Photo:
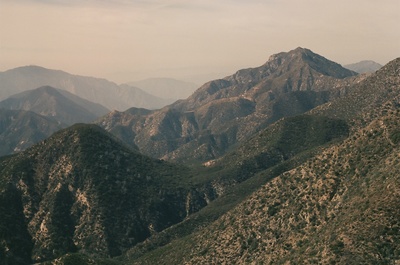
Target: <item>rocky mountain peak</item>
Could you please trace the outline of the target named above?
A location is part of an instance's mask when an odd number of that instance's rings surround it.
[[[284,52],[276,54],[271,56],[265,65],[265,66],[269,67],[274,66],[281,66],[285,67],[288,71],[296,69],[300,69],[306,66],[310,67],[315,71],[326,76],[328,76],[341,79],[347,77],[357,75],[357,73],[342,67],[341,65],[329,60],[322,56],[313,52],[308,49],[299,47],[295,49],[288,52]]]
[[[197,107],[213,100],[222,98],[244,96],[249,99],[254,100],[260,94],[271,90],[275,90],[280,93],[299,90],[312,90],[314,91],[327,90],[337,85],[335,80],[339,80],[349,77],[356,76],[357,73],[344,68],[340,65],[317,54],[308,49],[299,47],[293,50],[272,55],[266,63],[260,67],[244,69],[238,71],[233,75],[207,83],[198,89],[188,100],[183,102],[189,108]]]
[[[170,160],[186,159],[190,157],[202,161],[214,159],[222,154],[232,145],[246,138],[258,130],[278,120],[283,117],[297,115],[345,94],[347,87],[354,82],[357,74],[307,49],[298,48],[288,52],[283,52],[272,56],[264,65],[254,68],[243,69],[230,76],[208,82],[198,89],[188,99],[178,101],[171,105],[150,113],[143,112],[136,109],[117,115],[111,115],[97,123],[130,144],[135,143],[143,153],[159,158]]]

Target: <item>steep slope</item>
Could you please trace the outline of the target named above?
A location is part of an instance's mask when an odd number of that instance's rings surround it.
[[[89,101],[67,91],[66,90],[58,89],[59,92],[65,97],[71,100],[77,104],[83,107],[96,116],[99,117],[103,116],[110,112],[110,110],[100,104]]]
[[[140,81],[129,82],[128,84],[139,88],[153,95],[166,99],[171,99],[175,101],[179,99],[184,99],[190,96],[198,87],[196,84],[178,80],[170,78],[148,78],[150,79],[138,80]]]
[[[129,128],[135,137],[135,142],[142,152],[152,156],[165,159],[185,162],[194,161],[207,161],[221,156],[234,145],[252,135],[256,132],[283,117],[301,114],[317,106],[347,93],[348,86],[364,77],[357,77],[355,73],[306,49],[298,48],[292,51],[271,56],[267,63],[257,68],[240,70],[235,74],[219,80],[212,81],[204,85],[186,100],[182,100],[160,110],[146,115],[139,121],[136,116],[132,118]],[[110,120],[119,126],[123,126],[122,122],[117,123],[118,117],[110,115],[97,123],[110,129]]]
[[[361,62],[345,65],[344,67],[355,72],[360,73],[372,73],[378,70],[382,67],[382,65],[373,61],[369,60],[365,60],[363,61],[359,61]]]
[[[348,127],[343,121],[308,115],[301,115],[280,120],[246,141],[223,157],[207,164],[205,168],[196,168],[197,175],[191,180],[193,184],[202,183],[202,185],[215,187],[218,196],[205,207],[187,218],[182,222],[148,239],[144,242],[129,250],[126,255],[130,259],[136,259],[153,250],[164,246],[178,238],[183,238],[203,227],[205,227],[239,203],[252,193],[259,189],[264,184],[275,176],[293,168],[299,165],[312,155],[319,152],[322,147],[338,141],[348,136]]]
[[[141,126],[145,121],[145,117],[153,112],[153,111],[145,109],[135,108],[130,108],[124,112],[114,111],[111,112],[100,119],[96,123],[115,136],[121,140],[127,145],[138,149],[137,145],[135,143],[136,133],[137,129],[131,129],[137,126]]]
[[[24,150],[36,143],[45,139],[55,132],[61,129],[64,125],[61,124],[52,119],[44,117],[28,111],[8,110],[0,109],[0,156],[3,156]]]
[[[82,98],[102,105],[111,110],[118,110],[122,111],[132,107],[143,107],[152,109],[164,107],[167,103],[161,99],[151,95],[135,87],[129,86],[120,86],[114,83],[104,79],[74,75],[61,71],[48,69],[37,66],[26,66],[0,72],[0,100],[8,97],[20,92],[43,86],[51,86],[56,88],[65,90]]]
[[[391,105],[395,108],[400,101],[400,58],[397,58],[388,63],[375,73],[369,76],[364,80],[355,84],[346,96],[346,97],[341,98],[315,108],[309,113],[320,115],[346,120],[353,123],[354,128],[359,128],[364,125],[367,124],[377,117],[377,110],[381,109],[384,106],[389,106],[385,103],[391,102]]]
[[[388,203],[384,214],[397,213],[398,191],[388,195],[388,199],[375,197],[386,185],[379,176],[392,175],[398,168],[398,136],[400,129],[399,119],[400,59],[395,59],[373,75],[350,88],[347,97],[341,98],[316,108],[311,115],[283,119],[251,138],[236,150],[217,160],[210,163],[210,178],[232,180],[235,186],[225,190],[223,195],[174,229],[160,233],[159,237],[129,251],[126,256],[135,264],[180,264],[190,260],[189,264],[252,263],[268,264],[272,259],[274,264],[284,263],[291,259],[295,264],[313,261],[319,263],[351,263],[351,259],[347,259],[343,240],[334,238],[338,227],[349,229],[369,227],[374,228],[380,222],[375,215],[368,217],[373,223],[366,222],[364,217],[357,221],[359,210],[381,211],[383,206]],[[320,206],[310,207],[307,202],[321,185],[327,188],[320,194],[325,201],[336,193],[339,185],[344,185],[344,190],[353,187],[351,193],[344,194],[343,199],[349,199],[349,203],[355,203],[350,210],[344,210],[338,223],[334,220],[328,222],[334,224],[324,230],[326,238],[318,238],[320,232],[315,226],[303,231],[304,223],[297,225],[299,217],[308,225],[321,217],[327,225],[325,212],[320,212]],[[368,264],[390,264],[399,259],[398,243],[399,235],[386,241],[384,237],[385,229],[381,229],[377,229],[369,236],[360,230],[352,231],[354,237],[358,231],[366,239],[358,238],[353,239],[353,244],[362,244],[369,241],[377,244],[375,255]],[[242,207],[228,213],[229,221],[224,217],[212,226],[194,236],[189,234],[201,229],[256,190],[261,185],[267,185],[269,190],[263,189],[262,193],[252,196],[261,201],[259,205],[249,209]],[[309,159],[320,151],[307,150],[325,138],[329,139],[334,132],[346,132],[347,127],[352,134],[342,145],[334,146],[315,158]],[[302,172],[314,164],[318,165],[311,184],[308,177],[296,180],[292,184],[292,178],[286,178],[283,185],[280,177],[276,180],[270,181],[284,172]],[[374,190],[360,191],[358,180],[354,182],[354,172],[362,179],[365,174],[371,179],[366,181],[375,185]],[[357,192],[364,192],[365,197],[377,198],[379,203],[370,208],[356,197]],[[272,225],[268,222],[282,207],[286,207],[285,214],[297,216],[282,218],[272,221],[273,229],[265,229]],[[360,260],[368,261],[371,255],[367,252],[352,254],[355,264],[360,264]],[[337,257],[319,251],[326,246],[326,242],[330,242],[333,253],[339,253]],[[292,203],[275,204],[282,197],[291,196]],[[391,234],[396,224],[388,224],[386,219],[382,225],[388,225]],[[385,161],[385,155],[392,156],[395,163]],[[390,180],[395,186],[399,184],[399,179],[395,177]],[[304,191],[305,197],[296,197],[306,189],[312,189],[311,193]],[[289,235],[292,229],[296,234],[298,229],[303,236]],[[320,239],[309,244],[307,237]],[[349,220],[354,217],[358,223],[354,226]],[[296,169],[292,169],[308,159],[309,161]],[[168,238],[176,239],[172,243],[166,244]],[[276,222],[285,228],[275,229]],[[294,243],[290,240],[304,240]],[[235,232],[240,237],[231,236]],[[350,182],[341,182],[343,178]],[[398,214],[393,220],[399,220]],[[273,199],[269,200],[271,192]],[[332,116],[328,118],[321,115]],[[331,241],[326,241],[331,236]]]
[[[130,85],[124,84],[119,85],[119,96],[126,104],[129,108],[134,107],[139,108],[154,109],[158,109],[170,104],[176,100],[170,99],[165,99],[151,94],[142,90],[142,89]],[[117,110],[127,110],[126,106],[124,109],[118,108],[114,108]]]
[[[231,97],[241,97],[256,101],[272,101],[280,95],[288,92],[297,91],[322,91],[329,90],[337,86],[343,86],[339,80],[351,76],[355,76],[356,73],[342,67],[338,64],[331,61],[307,49],[299,48],[294,50],[273,55],[269,59],[264,65],[256,68],[244,69],[239,71],[233,75],[222,79],[213,81],[206,84],[195,92],[184,104],[184,109],[189,110],[202,105],[216,99]]]
[[[347,139],[322,151],[299,166],[284,172],[266,170],[259,173],[259,178],[263,178],[265,185],[247,199],[212,224],[191,235],[182,238],[142,256],[133,250],[130,264],[316,264],[396,264],[400,259],[400,213],[398,205],[400,201],[400,161],[399,157],[400,129],[400,98],[392,95],[399,95],[400,83],[400,59],[395,59],[375,74],[354,87],[354,91],[375,92],[363,98],[351,97],[334,101],[318,108],[314,115],[324,113],[333,115],[336,105],[339,116],[346,118],[352,133]],[[250,163],[250,170],[262,167],[277,155],[258,161],[254,154],[268,153],[272,148],[263,149],[262,141],[280,143],[268,134],[262,133],[259,138],[253,139],[253,147],[236,151],[240,159],[234,160],[237,155],[225,157],[232,164],[254,157],[257,163]],[[304,141],[297,140],[297,132],[303,132],[298,129],[283,139],[281,147],[294,146],[294,152],[298,142],[306,145],[307,140],[315,141],[304,136]],[[357,121],[363,117],[367,118],[363,124]],[[248,185],[249,180],[237,186]],[[313,131],[311,126],[306,126],[306,130]],[[343,119],[339,124],[346,124]],[[323,120],[330,119],[319,116]],[[205,210],[215,203],[211,203]],[[218,207],[227,207],[223,204]]]
[[[80,252],[101,257],[118,256],[126,249],[173,224],[178,222],[197,209],[199,204],[204,203],[204,195],[189,189],[187,182],[190,173],[187,169],[146,157],[123,146],[104,130],[94,125],[77,124],[55,134],[51,137],[21,153],[0,160],[0,209],[7,219],[0,218],[0,253],[5,253],[8,263],[21,258],[27,263],[49,260],[69,252]],[[11,199],[13,204],[7,204]]]
[[[393,264],[400,259],[400,212],[398,207],[400,191],[400,167],[398,139],[400,128],[399,120],[400,116],[398,111],[375,121],[339,146],[331,148],[307,163],[276,178],[270,182],[235,209],[192,239],[196,243],[190,246],[192,250],[183,264],[218,264],[222,263],[235,264],[259,263],[268,264],[309,264],[313,263],[332,264]],[[186,253],[184,248],[180,254]]]
[[[108,113],[107,109],[96,104],[87,101],[71,94],[63,96],[69,92],[63,92],[52,87],[44,86],[33,90],[29,90],[12,96],[0,102],[0,108],[3,108],[13,110],[22,110],[31,111],[43,116],[51,117],[55,120],[68,125],[81,122],[85,123],[91,122],[100,117],[93,113],[100,111],[103,115]]]

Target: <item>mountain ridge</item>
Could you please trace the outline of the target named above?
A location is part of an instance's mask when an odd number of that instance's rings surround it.
[[[43,140],[48,137],[53,133],[61,129],[65,126],[54,120],[37,114],[33,112],[20,110],[8,110],[0,108],[0,157],[22,151],[36,143]]]
[[[180,100],[164,108],[141,117],[133,116],[131,122],[127,123],[127,114],[123,124],[118,122],[118,117],[107,116],[96,122],[105,128],[110,128],[110,122],[128,128],[124,132],[132,138],[143,153],[159,158],[184,162],[191,158],[195,161],[205,162],[217,158],[226,152],[230,147],[248,137],[254,133],[283,117],[301,114],[317,106],[338,97],[344,96],[350,84],[362,80],[365,76],[359,76],[355,73],[306,49],[299,48],[272,56],[268,62],[260,67],[239,70],[234,75],[206,83],[185,100]],[[322,73],[315,71],[316,64],[322,62]]]
[[[395,59],[371,75],[358,75],[306,49],[297,49],[271,56],[267,63],[268,67],[245,69],[223,79],[211,81],[198,90],[198,100],[182,100],[158,110],[131,108],[123,112],[113,111],[97,121],[104,129],[94,125],[77,124],[56,133],[44,141],[16,155],[0,158],[0,217],[0,254],[13,264],[30,264],[36,262],[47,264],[295,264],[303,263],[344,264],[396,264],[400,259],[400,213],[399,209],[400,173],[399,145],[400,139],[400,58]],[[188,167],[140,154],[144,150],[154,157],[187,163]]]
[[[359,112],[353,111],[346,115],[335,116],[341,123],[350,126],[349,137],[325,147],[296,166],[271,175],[269,171],[259,171],[258,181],[263,185],[237,206],[228,211],[211,224],[207,222],[193,233],[182,237],[148,252],[141,253],[135,248],[126,254],[129,264],[254,264],[294,264],[305,263],[342,264],[393,264],[400,260],[400,213],[397,206],[400,183],[398,150],[400,141],[400,99],[391,95],[397,95],[400,88],[400,58],[392,61],[376,73],[357,84],[349,92],[350,97],[341,98],[316,108],[310,114],[327,120],[323,115],[331,113],[346,106],[354,106]],[[262,154],[263,148],[256,141],[273,142],[272,134],[264,132],[261,138],[251,139],[254,146],[250,149],[245,146],[234,151],[243,153],[244,157],[251,156],[253,149]],[[360,91],[368,92],[360,105],[357,100]],[[294,146],[290,141],[294,141],[296,137],[289,134],[289,138],[281,143]],[[272,160],[268,159],[254,161],[261,167]],[[225,159],[231,164],[238,163],[228,154]],[[368,117],[363,124],[351,121]],[[283,118],[275,124],[281,123],[294,118]],[[217,208],[227,207],[228,201]],[[320,112],[326,108],[332,112]],[[372,103],[370,108],[366,108],[368,102]],[[254,165],[247,170],[255,169]]]
[[[339,146],[328,149],[308,163],[285,173],[268,183],[230,213],[224,216],[206,231],[198,234],[198,243],[191,246],[192,250],[183,264],[231,262],[245,264],[250,262],[277,263],[320,262],[342,264],[363,262],[381,264],[389,264],[399,259],[400,249],[398,248],[399,232],[395,232],[400,216],[396,208],[399,180],[395,172],[398,172],[398,160],[395,159],[398,149],[386,135],[386,125],[399,130],[398,113],[375,121]],[[390,167],[393,171],[389,174],[386,168],[381,163],[390,163]],[[368,157],[357,158],[362,151],[368,151]],[[354,152],[356,148],[361,148],[358,152]],[[213,234],[210,240],[210,230]],[[372,240],[373,246],[368,245]],[[383,129],[381,121],[385,124]]]
[[[382,65],[371,60],[364,60],[356,63],[350,64],[343,66],[348,69],[349,69],[358,73],[372,73],[378,70],[382,67]]]
[[[123,146],[108,133],[96,125],[76,124],[56,133],[41,143],[37,144],[18,154],[1,160],[0,175],[0,187],[1,195],[11,193],[20,201],[19,206],[15,204],[14,212],[26,227],[7,238],[2,238],[0,253],[7,253],[13,261],[14,255],[23,252],[30,253],[24,263],[42,262],[79,249],[94,256],[103,257],[120,255],[125,249],[143,240],[150,235],[182,220],[186,215],[195,210],[197,201],[200,197],[185,187],[187,169],[182,167],[146,157],[137,152]],[[0,222],[1,236],[12,225],[2,218]],[[33,243],[20,245],[19,239]],[[9,197],[4,195],[2,205]],[[8,215],[12,213],[0,207]],[[190,193],[191,199],[185,199]]]
[[[59,90],[50,86],[43,86],[35,89],[22,92],[14,95],[0,102],[0,107],[13,110],[21,110],[32,111],[40,115],[50,117],[64,124],[71,125],[80,122],[91,122],[103,115],[109,112],[109,110],[99,105],[80,98],[72,94],[68,94],[68,92]]]
[[[56,88],[65,90],[84,99],[98,103],[112,110],[125,110],[131,107],[136,107],[159,108],[169,103],[164,100],[151,95],[135,87],[129,86],[120,86],[103,78],[88,77],[79,75],[75,75],[59,70],[53,70],[38,66],[23,66],[17,68],[11,69],[0,73],[0,99],[6,98],[16,93],[21,92],[43,86],[51,86]]]

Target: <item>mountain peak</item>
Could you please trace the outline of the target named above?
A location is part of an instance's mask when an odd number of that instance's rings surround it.
[[[309,49],[301,47],[298,47],[294,49],[288,52],[288,53],[297,54],[302,54],[300,55],[309,54],[313,54],[317,55],[314,52]]]
[[[271,56],[265,65],[269,67],[273,66],[277,67],[280,66],[284,66],[287,70],[294,69],[299,69],[305,66],[309,66],[315,71],[327,76],[342,79],[346,77],[353,76],[357,75],[357,73],[342,67],[341,65],[330,60],[306,48],[299,47],[295,49],[288,52],[282,52]]]
[[[68,95],[68,93],[57,89],[51,86],[41,86],[41,87],[16,94],[0,102],[0,106],[7,109],[19,109],[31,111],[44,116],[50,117],[65,124],[73,124],[79,122],[91,122],[100,116],[94,113],[98,110],[98,106],[93,103],[73,95]]]
[[[372,73],[376,71],[382,67],[382,65],[371,60],[364,60],[357,63],[356,63],[345,65],[346,68],[356,72],[359,73]]]
[[[71,138],[72,135],[74,139],[71,144],[75,143],[79,140],[88,140],[85,138],[109,137],[113,138],[110,134],[103,129],[98,126],[93,124],[77,123],[73,125],[56,133],[55,135],[50,138],[57,138],[64,139],[63,141],[61,141],[64,146],[65,142],[65,138]]]
[[[26,75],[41,74],[51,72],[64,72],[60,70],[54,70],[46,68],[41,66],[35,65],[25,65],[27,66],[23,66],[11,69],[6,71],[7,72],[13,72]]]
[[[53,259],[67,252],[75,252],[79,247],[86,253],[102,256],[119,256],[124,251],[147,238],[154,232],[158,232],[184,219],[188,213],[187,191],[183,184],[187,175],[186,168],[174,165],[147,157],[122,145],[106,131],[95,125],[85,124],[76,124],[68,128],[60,131],[16,156],[0,159],[0,184],[9,183],[6,190],[17,197],[26,196],[27,200],[20,200],[18,209],[12,208],[13,212],[19,212],[13,218],[26,225],[22,228],[12,230],[18,235],[13,238],[21,237],[29,243],[24,244],[7,241],[6,248],[17,250],[13,253],[30,253],[23,264],[31,264]],[[9,226],[12,222],[5,223],[2,218],[0,224],[2,229]],[[4,205],[3,189],[0,193],[0,205]],[[19,168],[20,175],[7,173]],[[23,194],[16,191],[21,187],[27,192]],[[0,207],[1,216],[4,216],[2,207]]]
[[[294,49],[287,52],[281,52],[274,54],[269,57],[268,61],[272,61],[280,58],[284,58],[288,57],[288,56],[292,58],[296,56],[301,56],[306,53],[313,53],[312,51],[306,48],[298,47]]]
[[[52,95],[60,95],[61,97],[61,93],[58,91],[59,90],[51,86],[42,86],[38,88],[37,87],[36,91],[42,93],[46,93]]]

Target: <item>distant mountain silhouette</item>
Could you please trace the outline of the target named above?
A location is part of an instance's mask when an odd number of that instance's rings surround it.
[[[29,90],[12,96],[0,102],[0,107],[7,109],[32,111],[43,116],[50,117],[62,123],[69,125],[81,122],[91,122],[103,115],[109,112],[106,108],[99,105],[80,98],[66,91],[59,90],[49,86],[44,86],[33,90]]]
[[[0,156],[8,155],[13,153],[22,151],[36,143],[45,139],[55,132],[61,129],[64,125],[50,118],[44,117],[33,112],[20,110],[8,110],[0,108]]]
[[[171,101],[159,98],[149,94],[136,87],[128,86],[120,86],[105,79],[74,75],[58,70],[52,70],[37,66],[25,66],[2,72],[0,72],[0,100],[8,97],[17,93],[43,86],[51,86],[55,88],[65,90],[82,98],[102,105],[111,110],[125,110],[131,107],[143,107],[151,109],[160,108],[172,102]]]
[[[357,63],[350,64],[343,66],[348,69],[349,69],[358,73],[372,73],[376,71],[382,67],[382,65],[373,61],[369,60],[365,60]]]

